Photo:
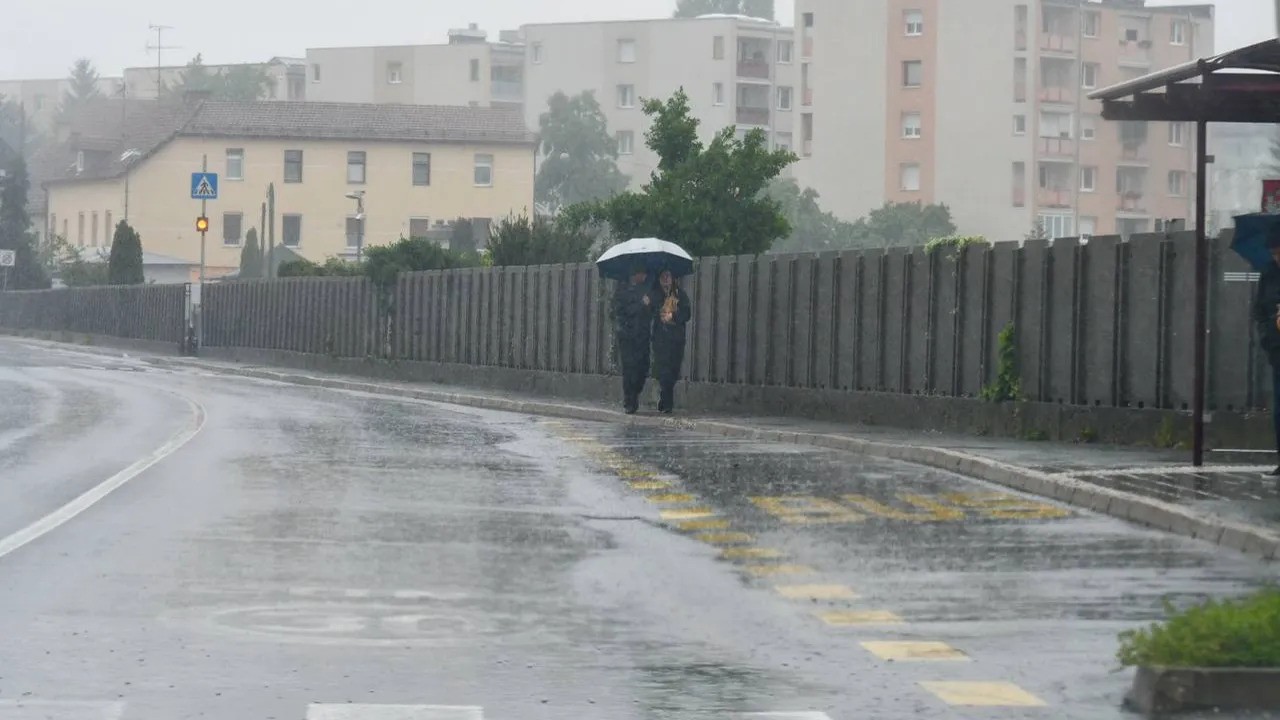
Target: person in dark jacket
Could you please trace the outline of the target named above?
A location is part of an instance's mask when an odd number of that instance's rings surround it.
[[[664,270],[659,274],[658,282],[650,294],[650,304],[654,309],[653,336],[654,369],[661,388],[659,411],[670,415],[674,409],[674,396],[675,386],[680,377],[686,342],[686,327],[692,316],[691,302],[669,270]]]
[[[1273,421],[1276,438],[1277,454],[1280,455],[1280,234],[1268,237],[1268,244],[1274,263],[1260,274],[1260,278],[1251,314],[1256,326],[1260,344],[1267,356],[1272,369],[1273,383]],[[1280,466],[1270,474],[1280,478]]]
[[[616,339],[623,377],[624,409],[627,414],[634,414],[639,409],[639,398],[644,389],[650,369],[650,347],[652,314],[651,298],[647,292],[647,270],[642,266],[637,266],[632,269],[630,284],[620,284],[615,296],[613,305]]]

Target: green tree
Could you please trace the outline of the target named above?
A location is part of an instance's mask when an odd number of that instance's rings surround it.
[[[238,65],[215,77],[212,94],[216,99],[240,101],[254,101],[261,100],[268,96],[274,84],[262,65]]]
[[[540,215],[509,215],[492,229],[488,248],[492,266],[520,266],[571,263],[580,263],[588,260],[595,237],[584,229],[563,221],[559,221]]]
[[[905,203],[890,202],[871,212],[868,216],[853,223],[854,244],[859,247],[910,247],[923,246],[933,239],[957,234],[957,229],[952,219],[949,207],[944,204],[925,205],[917,201]]]
[[[216,82],[215,75],[211,73],[203,61],[202,54],[198,54],[186,64],[176,84],[172,87],[164,87],[164,93],[182,98],[187,92],[203,92],[213,94]]]
[[[775,16],[775,0],[677,0],[676,9],[673,16],[678,18],[687,17],[695,17],[707,14],[726,14],[745,15],[773,20]]]
[[[264,255],[258,240],[257,228],[250,228],[246,234],[245,243],[241,251],[239,277],[244,280],[253,279],[261,279],[264,275]]]
[[[781,211],[791,225],[791,234],[775,243],[770,251],[779,253],[790,252],[816,252],[847,249],[857,247],[857,234],[854,224],[843,221],[820,207],[818,192],[810,188],[801,188],[793,178],[777,178],[766,188],[766,194],[778,203]]]
[[[472,253],[476,251],[477,247],[473,222],[468,218],[459,218],[452,222],[449,245],[449,250],[459,253]]]
[[[91,60],[87,58],[80,58],[74,62],[69,76],[70,86],[63,96],[60,108],[60,112],[64,115],[80,108],[88,101],[102,97],[98,87],[100,78]]]
[[[15,266],[9,269],[7,285],[9,289],[39,289],[49,287],[50,283],[48,275],[39,255],[27,208],[29,181],[25,160],[18,156],[8,164],[5,175],[0,181],[0,249],[15,250]]]
[[[691,115],[687,94],[682,90],[666,101],[646,99],[643,110],[652,120],[645,142],[660,158],[658,168],[640,192],[627,192],[570,214],[575,217],[607,224],[616,240],[637,237],[662,237],[679,243],[695,256],[757,254],[768,250],[777,239],[790,235],[790,227],[777,202],[761,192],[783,169],[797,159],[793,152],[767,149],[765,133],[755,129],[739,140],[733,127],[722,130],[705,147],[698,139],[698,120]]]
[[[108,261],[108,280],[110,285],[133,285],[145,283],[142,247],[139,234],[127,222],[122,220],[117,224]]]
[[[540,149],[545,158],[538,172],[535,185],[535,199],[555,213],[561,208],[582,202],[610,197],[623,191],[630,180],[617,167],[618,150],[616,141],[608,132],[607,121],[592,91],[587,91],[571,98],[560,91],[550,98],[547,112],[540,117]]]

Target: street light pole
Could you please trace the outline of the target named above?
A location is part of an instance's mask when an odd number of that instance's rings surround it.
[[[359,190],[345,194],[347,198],[355,200],[357,204],[357,210],[356,219],[358,223],[356,241],[356,264],[362,263],[363,246],[365,231],[365,218],[364,201],[365,191]]]

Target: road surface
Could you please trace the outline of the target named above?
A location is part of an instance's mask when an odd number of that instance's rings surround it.
[[[0,338],[0,720],[286,719],[341,720],[687,720],[758,717],[779,720],[867,720],[883,718],[1116,718],[1129,675],[1115,672],[1116,633],[1159,617],[1161,602],[1237,594],[1275,578],[1275,567],[1189,539],[1168,536],[938,471],[817,449],[730,441],[687,433],[553,420],[155,367],[146,363]]]

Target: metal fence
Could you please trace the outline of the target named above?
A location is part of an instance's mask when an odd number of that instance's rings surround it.
[[[0,328],[15,330],[58,331],[181,344],[184,340],[187,326],[186,315],[188,285],[145,285],[130,286],[81,288],[0,293]]]

